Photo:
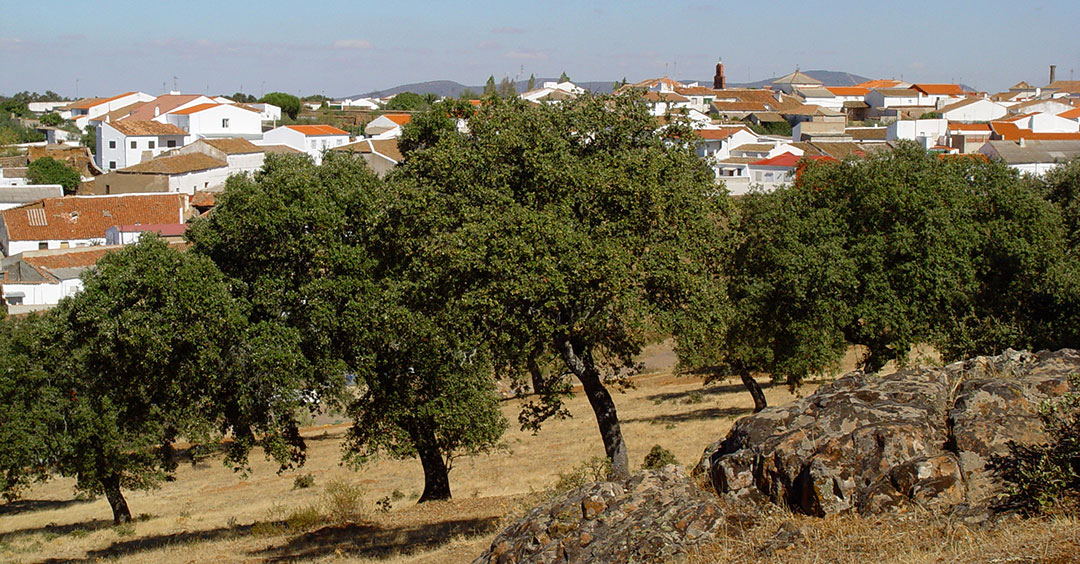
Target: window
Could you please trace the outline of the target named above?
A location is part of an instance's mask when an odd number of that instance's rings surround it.
[[[116,147],[116,141],[114,140],[110,140],[109,143],[109,148],[111,149],[115,149]]]
[[[7,297],[7,305],[23,305],[23,296],[18,296],[12,295]]]
[[[116,162],[114,161],[110,161],[109,164],[109,168],[112,169],[116,169]]]
[[[223,118],[222,121],[222,128],[228,128],[229,126],[229,119],[227,118]]]
[[[47,250],[48,248],[48,242],[39,242],[38,245],[38,249],[41,250]]]
[[[69,242],[65,241],[60,243],[60,247],[61,249],[65,249],[70,248],[70,246]]]
[[[133,140],[133,141],[130,142],[130,148],[132,149],[136,149],[137,145],[137,142]]]
[[[151,140],[148,143],[148,148],[150,149],[154,149],[155,147],[155,141]]]
[[[176,140],[167,140],[167,147],[171,148],[176,146]]]

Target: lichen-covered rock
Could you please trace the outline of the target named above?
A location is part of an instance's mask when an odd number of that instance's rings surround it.
[[[497,536],[488,550],[473,564],[612,562],[667,562],[676,560],[690,548],[711,540],[716,532],[727,525],[724,513],[715,495],[700,489],[676,466],[670,465],[661,470],[641,472],[625,482],[599,482],[587,485],[557,497],[535,508]]]
[[[1080,370],[1080,352],[1067,350],[1035,354],[1011,351],[995,357],[982,357],[934,369],[912,369],[881,377],[854,372],[818,389],[812,396],[785,406],[774,407],[737,421],[725,439],[709,446],[695,471],[706,476],[720,495],[737,500],[763,497],[812,516],[844,512],[875,513],[897,509],[914,502],[928,508],[983,507],[1001,491],[987,466],[991,456],[1008,454],[1008,442],[1031,444],[1045,440],[1037,414],[1039,402],[1068,390],[1067,376]]]

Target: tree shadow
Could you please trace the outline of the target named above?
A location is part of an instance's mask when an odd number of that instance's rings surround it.
[[[471,536],[494,533],[498,526],[500,517],[487,517],[391,528],[383,528],[368,524],[352,524],[327,527],[292,538],[283,546],[269,548],[255,553],[269,563],[281,563],[310,560],[334,554],[348,554],[355,556],[378,558],[396,554],[408,554],[416,551],[432,549],[445,544],[461,534]]]
[[[677,392],[668,392],[649,395],[644,398],[658,403],[667,402],[673,402],[677,403],[686,401],[697,395],[704,396],[719,396],[747,392],[745,387],[740,381],[726,384],[704,386],[700,388]],[[763,390],[773,387],[776,384],[770,380],[763,382],[758,381]]]
[[[753,413],[753,407],[711,407],[696,410],[684,413],[672,414],[664,414],[648,417],[622,419],[623,423],[636,422],[646,422],[656,424],[672,424],[681,423],[698,420],[713,419],[728,417],[734,418]]]
[[[48,510],[61,509],[80,504],[93,502],[95,500],[89,499],[47,500],[20,499],[0,505],[0,517],[4,516]]]
[[[252,528],[256,524],[219,528],[197,531],[193,531],[139,538],[117,542],[105,548],[88,551],[85,558],[77,559],[60,559],[50,558],[42,561],[38,564],[85,564],[158,549],[172,545],[214,541],[238,537],[250,534]],[[284,521],[279,521],[262,524],[282,527],[286,526]],[[111,526],[111,520],[105,523]]]
[[[90,532],[109,527],[113,524],[112,520],[100,519],[96,519],[78,523],[64,524],[65,525],[50,524],[38,527],[33,527],[13,530],[0,534],[0,542],[4,542],[14,538],[26,535],[41,534],[53,534],[61,536],[66,535],[79,530]]]

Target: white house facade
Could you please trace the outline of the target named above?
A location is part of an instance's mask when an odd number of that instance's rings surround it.
[[[114,122],[100,124],[96,130],[96,141],[97,153],[94,160],[101,170],[114,170],[135,165],[154,157],[169,149],[183,147],[188,133],[174,125],[152,121],[132,120],[122,120]]]
[[[323,152],[349,143],[350,137],[348,132],[328,125],[288,125],[279,127],[265,133],[260,144],[267,145],[285,145],[311,156],[316,164],[321,163]]]

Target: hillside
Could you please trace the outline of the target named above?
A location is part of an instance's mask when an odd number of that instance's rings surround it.
[[[436,80],[395,86],[395,87],[348,96],[349,98],[366,97],[384,97],[403,92],[412,92],[420,94],[431,93],[441,97],[457,97],[468,88],[478,93],[483,91],[484,85],[468,86],[449,80]],[[850,86],[868,80],[864,77],[841,71],[814,70],[803,72],[821,81],[827,86]],[[574,81],[578,86],[595,93],[610,93],[615,82],[621,79],[613,79],[606,81]],[[771,83],[776,77],[770,77],[750,83],[730,83],[730,87],[751,88],[761,88]],[[524,92],[529,81],[521,79],[515,83],[518,92]],[[558,77],[537,77],[534,82],[538,86],[547,81],[556,81]],[[683,82],[698,82],[704,85],[712,85],[712,77],[702,80],[682,79]]]

